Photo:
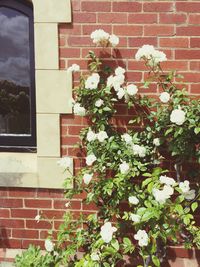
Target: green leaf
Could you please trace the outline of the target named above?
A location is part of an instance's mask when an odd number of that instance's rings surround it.
[[[152,178],[149,178],[145,180],[142,182],[142,188],[143,188],[152,181]]]
[[[166,136],[173,131],[173,128],[169,128],[165,133],[164,135]]]
[[[112,240],[111,244],[113,248],[114,247],[116,250],[117,252],[119,249],[119,244],[118,240]]]
[[[193,204],[192,202],[191,208],[193,212],[198,208],[198,204],[199,203],[195,202]]]
[[[196,134],[200,133],[200,127],[196,127],[194,130],[195,134]]]
[[[152,260],[156,267],[160,267],[160,260],[158,258],[158,256],[157,258],[154,254],[152,257]]]

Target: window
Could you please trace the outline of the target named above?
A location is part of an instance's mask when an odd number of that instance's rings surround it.
[[[33,22],[33,12],[32,5],[26,1],[18,0],[0,0],[0,81],[0,146],[1,150],[21,151],[34,150],[36,146],[36,135],[35,102],[34,51]]]

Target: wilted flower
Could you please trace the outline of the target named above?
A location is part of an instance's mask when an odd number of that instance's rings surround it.
[[[127,89],[127,91],[128,95],[132,96],[136,94],[137,94],[138,90],[137,86],[133,84],[129,84],[126,89]]]
[[[86,159],[86,164],[89,166],[91,166],[96,160],[97,159],[95,155],[93,154],[91,154],[87,156]]]
[[[128,200],[130,204],[135,205],[137,205],[139,203],[139,199],[137,197],[133,196],[129,196]]]
[[[97,136],[96,133],[94,133],[90,128],[89,130],[86,137],[87,141],[90,142],[96,140]]]
[[[171,113],[170,117],[170,121],[173,123],[177,124],[178,125],[182,125],[185,121],[185,112],[183,110],[179,109],[174,109]]]
[[[83,175],[83,179],[84,183],[88,185],[90,182],[93,176],[93,174],[86,173]]]
[[[138,240],[138,243],[140,247],[147,246],[148,244],[148,235],[145,230],[138,230],[136,234],[134,236],[135,239]]]
[[[100,233],[101,237],[105,243],[109,243],[112,239],[112,237],[113,233],[117,231],[117,228],[116,227],[112,227],[111,223],[110,222],[106,222],[101,228],[101,232]]]
[[[71,66],[66,70],[70,72],[75,72],[80,70],[80,66],[76,64],[72,64],[72,66]]]
[[[159,97],[159,99],[162,101],[160,102],[167,103],[170,99],[170,94],[167,92],[162,92]]]
[[[98,138],[99,142],[103,142],[104,140],[108,138],[108,136],[106,132],[104,131],[100,131],[97,135],[97,140]]]
[[[123,175],[124,174],[128,172],[130,167],[129,168],[129,164],[126,162],[124,161],[119,165],[120,171]]]
[[[86,112],[85,108],[80,105],[80,103],[75,103],[73,109],[74,109],[74,113],[75,115],[84,116]]]
[[[49,252],[53,251],[54,249],[55,244],[49,239],[46,239],[45,242],[44,247],[45,245],[45,249]]]
[[[98,86],[100,79],[100,77],[98,73],[94,73],[90,76],[89,76],[85,82],[85,88],[88,89],[93,90],[91,89],[96,89]]]
[[[95,103],[96,108],[97,107],[101,107],[103,105],[104,101],[102,99],[98,99]]]
[[[70,168],[72,161],[72,159],[68,157],[63,157],[57,161],[57,164],[61,167],[66,168]]]

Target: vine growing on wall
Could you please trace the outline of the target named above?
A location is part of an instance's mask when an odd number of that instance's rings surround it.
[[[148,76],[142,86],[148,88],[152,83],[156,85],[160,92],[159,97],[150,98],[139,93],[141,88],[132,83],[126,83],[126,70],[119,66],[114,69],[107,66],[91,50],[88,55],[88,73],[80,75],[80,83],[74,90],[74,113],[79,116],[87,116],[90,123],[88,127],[81,129],[79,148],[86,152],[85,165],[76,175],[69,175],[65,183],[74,182],[74,188],[65,190],[67,200],[80,193],[85,193],[86,197],[84,201],[88,204],[94,203],[99,211],[88,216],[82,214],[78,220],[74,221],[73,214],[67,211],[56,240],[51,235],[45,242],[47,253],[44,257],[40,257],[40,250],[32,247],[21,256],[16,257],[16,266],[26,262],[30,252],[44,261],[41,266],[107,267],[126,266],[127,262],[135,262],[130,266],[161,266],[166,256],[166,245],[181,243],[187,248],[195,246],[200,247],[200,231],[195,222],[194,213],[198,206],[199,195],[198,180],[195,186],[182,170],[185,163],[194,162],[198,165],[200,161],[200,101],[189,95],[183,84],[176,81],[181,78],[175,71],[166,72],[162,70],[162,62],[167,60],[166,55],[150,45],[145,45],[136,52],[135,60],[143,60],[148,72]],[[124,103],[133,115],[123,133],[112,123],[117,113],[117,103]],[[102,30],[96,30],[91,35],[93,42],[98,46],[106,47],[110,46],[115,47],[119,41],[118,36],[110,35]],[[173,178],[169,169],[162,167],[164,161],[169,159],[173,162],[175,170]],[[69,172],[71,160],[67,156],[58,163]],[[68,71],[80,71],[79,66],[75,64],[70,67]],[[41,219],[39,214],[37,220]]]

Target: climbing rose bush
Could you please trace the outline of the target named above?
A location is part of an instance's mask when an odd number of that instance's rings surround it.
[[[140,94],[140,87],[133,83],[126,82],[126,71],[121,65],[113,69],[106,65],[90,50],[88,57],[88,73],[80,74],[80,84],[74,90],[74,114],[88,118],[89,126],[82,129],[78,146],[85,154],[85,166],[75,175],[69,175],[66,180],[67,186],[71,180],[74,184],[74,188],[65,190],[67,200],[80,193],[87,195],[83,201],[87,204],[93,203],[97,206],[98,211],[89,215],[81,214],[79,219],[74,222],[73,213],[67,212],[64,217],[64,222],[60,227],[57,240],[53,241],[52,235],[46,240],[45,245],[47,252],[54,265],[47,266],[61,266],[55,264],[78,267],[103,267],[125,266],[131,257],[137,266],[160,266],[166,256],[166,246],[181,243],[187,248],[194,246],[200,247],[200,229],[195,224],[194,213],[198,206],[199,194],[199,189],[192,184],[186,174],[182,172],[182,166],[190,161],[198,163],[200,158],[199,146],[200,142],[200,101],[189,96],[183,84],[179,84],[175,81],[181,77],[174,71],[167,73],[162,70],[161,63],[167,60],[166,55],[150,45],[145,45],[136,52],[135,60],[143,60],[149,74],[141,87],[148,88],[152,82],[161,91],[159,97],[151,98]],[[110,46],[116,46],[119,42],[119,38],[102,30],[96,30],[90,35],[93,43],[104,48]],[[126,105],[132,114],[132,118],[122,133],[113,123],[113,119],[117,113],[117,107],[118,103]],[[57,163],[64,169],[70,170],[70,158],[63,158]],[[163,162],[170,159],[174,164],[174,173],[163,167]],[[68,71],[79,71],[79,67],[71,65]],[[70,202],[66,202],[66,208],[70,208]],[[23,256],[17,258],[19,263]],[[37,221],[41,218],[37,216]]]

